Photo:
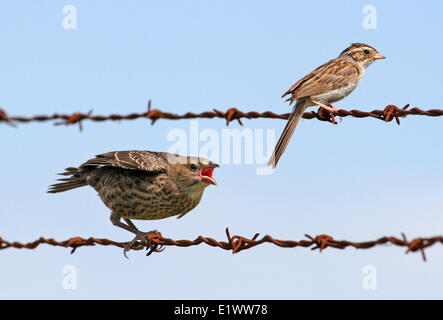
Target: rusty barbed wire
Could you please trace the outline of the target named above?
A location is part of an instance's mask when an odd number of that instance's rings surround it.
[[[379,245],[391,244],[407,248],[405,253],[421,251],[423,260],[426,261],[425,249],[437,243],[443,244],[443,236],[437,236],[426,238],[421,237],[408,241],[404,233],[401,234],[403,238],[390,237],[386,236],[373,241],[356,242],[344,240],[337,240],[327,234],[322,234],[315,237],[305,234],[306,239],[297,241],[291,240],[279,240],[267,235],[258,240],[259,233],[255,234],[251,239],[237,235],[231,236],[228,228],[226,228],[227,241],[218,241],[209,237],[200,236],[194,240],[176,240],[164,237],[160,234],[151,234],[147,237],[148,246],[137,240],[131,247],[132,250],[141,250],[146,248],[148,256],[154,252],[162,252],[165,246],[169,246],[186,247],[195,246],[205,243],[210,246],[232,251],[233,255],[243,250],[249,249],[264,243],[270,243],[280,247],[287,248],[303,247],[321,251],[329,247],[339,249],[344,249],[348,247],[353,247],[357,249],[369,249]],[[0,250],[9,248],[28,249],[33,249],[42,244],[72,248],[71,255],[78,247],[99,245],[106,246],[112,246],[124,248],[129,242],[118,242],[103,238],[89,238],[75,237],[62,241],[58,241],[41,237],[33,242],[25,243],[7,241],[0,237]]]
[[[271,118],[272,119],[287,119],[290,113],[278,114],[270,111],[260,112],[255,111],[243,112],[236,108],[229,108],[226,112],[215,109],[209,111],[198,113],[188,112],[181,115],[156,109],[152,109],[151,102],[149,100],[147,112],[137,113],[131,113],[126,115],[112,114],[107,116],[99,115],[93,115],[91,111],[84,113],[77,112],[72,114],[62,114],[56,113],[52,115],[38,115],[30,117],[18,116],[9,116],[4,110],[0,109],[0,123],[3,122],[13,126],[17,123],[42,122],[62,120],[53,124],[58,125],[70,125],[78,123],[81,131],[83,120],[98,121],[107,121],[132,120],[141,118],[150,119],[152,124],[161,119],[167,119],[171,120],[201,118],[221,118],[225,119],[228,126],[231,121],[237,120],[243,126],[241,119]],[[382,110],[374,110],[369,112],[357,110],[348,110],[340,109],[333,115],[341,117],[346,117],[350,116],[358,118],[372,117],[387,122],[394,120],[400,125],[400,118],[404,118],[409,115],[420,115],[434,117],[443,116],[443,109],[438,109],[424,110],[417,108],[408,109],[410,104],[408,104],[402,108],[392,105],[388,105]],[[317,119],[321,121],[333,122],[333,119],[328,111],[321,107],[316,111],[304,112],[303,119]]]

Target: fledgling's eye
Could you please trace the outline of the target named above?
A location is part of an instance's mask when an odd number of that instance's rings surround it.
[[[364,52],[365,54],[369,54],[369,50],[367,49],[365,49]]]
[[[192,170],[196,170],[197,169],[197,165],[195,164],[191,164],[190,167]]]

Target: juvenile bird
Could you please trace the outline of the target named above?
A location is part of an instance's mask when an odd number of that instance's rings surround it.
[[[216,184],[213,174],[213,169],[220,166],[204,158],[186,157],[164,152],[136,151],[118,151],[101,154],[89,160],[77,168],[69,167],[61,175],[70,177],[57,180],[62,182],[49,186],[48,193],[57,193],[88,185],[92,186],[98,193],[102,201],[112,211],[110,219],[113,224],[135,234],[135,238],[125,246],[124,255],[135,242],[139,240],[147,244],[147,235],[159,231],[142,232],[137,229],[130,219],[149,220],[155,220],[177,215],[179,219],[198,205],[207,186]],[[122,218],[126,223],[122,222]]]
[[[340,54],[338,58],[329,61],[316,69],[295,83],[288,91],[283,94],[282,98],[290,94],[290,97],[285,101],[296,102],[291,114],[281,136],[269,161],[268,165],[275,168],[290,140],[296,127],[300,120],[306,108],[317,105],[324,108],[329,111],[334,119],[333,112],[339,110],[328,105],[344,98],[352,92],[357,87],[363,76],[366,68],[376,60],[386,58],[375,49],[368,45],[361,43],[353,43]]]

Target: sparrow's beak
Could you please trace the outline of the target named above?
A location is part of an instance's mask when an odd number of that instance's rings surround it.
[[[379,53],[376,53],[373,57],[374,60],[383,59],[387,58],[386,57]]]
[[[219,167],[219,165],[215,163],[210,163],[202,168],[199,173],[200,181],[209,185],[211,184],[214,185],[218,185],[213,177],[213,169]]]

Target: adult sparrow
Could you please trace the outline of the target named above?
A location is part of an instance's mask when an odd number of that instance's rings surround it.
[[[147,235],[158,231],[143,232],[139,231],[130,219],[149,220],[155,220],[178,215],[178,219],[198,205],[207,186],[216,184],[213,175],[213,169],[220,166],[204,158],[186,157],[164,152],[136,151],[119,151],[100,154],[76,168],[72,167],[66,169],[61,175],[70,177],[57,180],[64,182],[55,184],[49,187],[48,193],[57,193],[88,185],[92,186],[98,193],[102,201],[112,211],[110,219],[114,225],[134,233],[136,237],[125,247],[124,255],[137,240],[147,243]],[[122,218],[126,223],[121,222]]]
[[[296,127],[306,108],[317,105],[324,108],[330,112],[332,116],[338,109],[328,105],[344,98],[352,92],[357,87],[363,76],[366,68],[376,60],[386,58],[374,48],[366,44],[360,43],[353,43],[340,54],[338,58],[329,61],[316,69],[295,83],[282,97],[289,95],[291,96],[285,101],[296,102],[291,114],[281,136],[269,161],[268,165],[275,168],[278,162],[286,148]]]

